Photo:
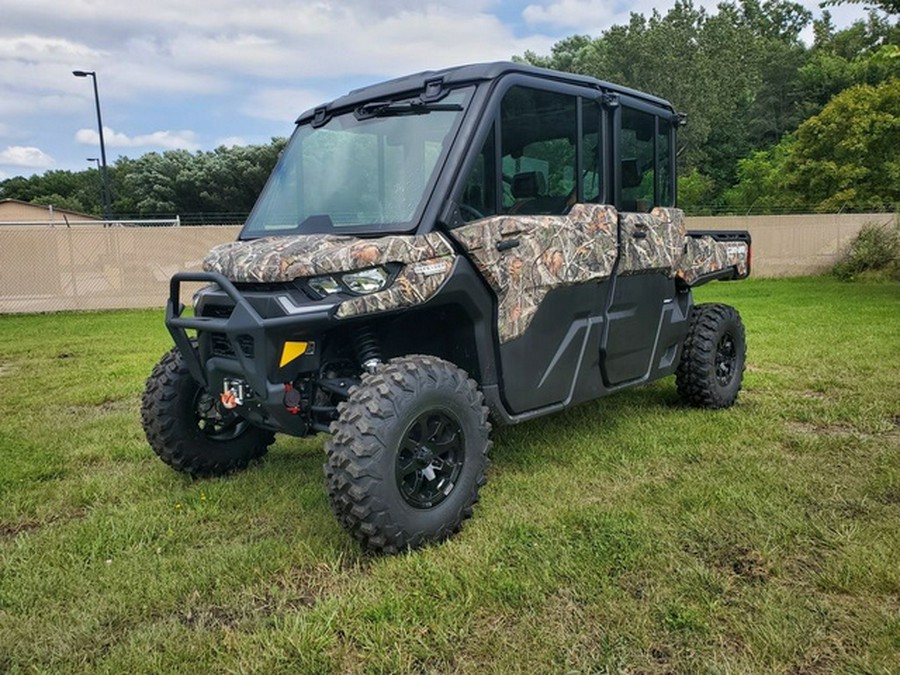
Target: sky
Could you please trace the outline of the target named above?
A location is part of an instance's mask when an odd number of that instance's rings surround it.
[[[451,0],[213,0],[146,0],[142,3],[114,0],[0,0],[0,179],[57,169],[80,170],[93,166],[87,159],[100,156],[92,80],[73,77],[72,70],[96,71],[109,165],[118,157],[172,149],[207,150],[220,146],[266,143],[273,137],[290,135],[297,114],[359,86],[410,73],[473,62],[505,60],[528,49],[544,55],[557,40],[575,34],[598,35],[610,26],[627,22],[630,11],[648,15],[655,8],[664,14],[675,0]],[[832,8],[834,23],[840,28],[865,15],[861,5]],[[819,15],[816,0],[800,1]],[[695,5],[715,6],[713,1],[695,0]]]

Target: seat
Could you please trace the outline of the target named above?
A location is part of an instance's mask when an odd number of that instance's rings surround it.
[[[518,200],[533,199],[543,196],[546,192],[546,179],[543,173],[536,171],[528,171],[515,174],[512,181],[511,190],[513,197]]]

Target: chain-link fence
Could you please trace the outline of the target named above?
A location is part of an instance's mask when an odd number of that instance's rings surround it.
[[[165,303],[170,275],[181,270],[199,270],[204,256],[212,246],[235,239],[240,228],[232,226],[158,227],[107,227],[103,222],[89,225],[63,227],[0,225],[0,313],[119,308],[158,307]]]
[[[169,277],[179,270],[199,270],[203,259],[211,246],[235,239],[240,228],[233,226],[122,227],[94,223],[78,226],[22,226],[0,225],[0,313],[152,307],[162,307],[167,297]],[[823,214],[813,215],[688,217],[689,229],[747,229],[753,237],[753,276],[788,276],[820,273],[832,266],[857,232],[867,222],[886,223],[894,219],[894,214]]]

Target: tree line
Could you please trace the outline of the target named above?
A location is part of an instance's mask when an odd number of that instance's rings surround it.
[[[741,0],[719,4],[715,13],[681,0],[665,14],[632,14],[627,25],[614,26],[597,37],[574,35],[555,44],[549,56],[526,52],[520,60],[536,65],[597,77],[665,97],[688,116],[688,124],[679,131],[679,204],[693,213],[894,209],[900,202],[900,23],[896,19],[898,0],[886,0],[864,20],[837,31],[827,10],[818,18],[800,4],[779,0]],[[807,47],[800,35],[812,27],[814,41]]]
[[[556,43],[548,56],[527,52],[514,60],[595,77],[645,91],[667,99],[688,116],[688,124],[679,131],[679,204],[690,213],[892,210],[900,202],[900,0],[880,0],[864,19],[837,31],[827,10],[817,17],[802,5],[784,0],[730,0],[711,12],[686,0],[679,0],[668,13],[632,14],[627,24],[613,26],[598,36],[574,35]],[[110,168],[115,213],[147,216],[165,214],[234,214],[238,219],[249,211],[286,140],[274,138],[271,144],[192,153],[178,150],[120,159]],[[49,171],[39,176],[11,178],[0,183],[0,198],[12,197],[92,213],[101,213],[98,171]],[[814,38],[808,46],[800,37],[811,28]]]
[[[254,203],[286,142],[285,138],[273,138],[270,144],[248,146],[220,147],[214,150],[193,152],[182,150],[148,153],[136,158],[120,157],[108,168],[112,197],[112,211],[118,217],[173,217],[179,214],[186,223],[217,223],[242,222]],[[82,171],[54,170],[29,177],[14,177],[0,183],[0,198],[12,198],[97,215],[102,213],[100,173],[95,168]]]

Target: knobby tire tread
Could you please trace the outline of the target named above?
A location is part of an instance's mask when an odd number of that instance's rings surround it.
[[[743,373],[746,365],[745,354],[746,345],[744,328],[740,316],[735,308],[722,303],[707,303],[694,306],[691,311],[688,333],[684,342],[682,356],[676,371],[676,382],[677,390],[682,399],[696,407],[715,409],[727,408],[734,404],[742,385]],[[716,382],[715,363],[718,343],[723,327],[730,328],[739,344],[737,386],[722,387]]]
[[[214,452],[215,445],[209,447],[210,452],[204,452],[196,439],[189,437],[193,431],[184,427],[182,406],[187,404],[181,397],[180,387],[185,378],[191,378],[187,364],[176,347],[163,356],[153,369],[147,381],[142,398],[141,420],[149,445],[163,461],[175,470],[198,477],[225,475],[245,468],[251,460],[264,456],[276,437],[273,432],[256,427],[250,427],[238,438],[214,443],[240,443],[244,450],[225,458]],[[206,440],[206,444],[214,442]]]
[[[350,389],[349,399],[338,406],[339,418],[331,424],[332,437],[325,443],[328,457],[325,467],[327,486],[332,508],[340,523],[369,551],[390,554],[416,548],[433,541],[443,541],[460,530],[464,520],[471,517],[480,487],[486,483],[485,470],[489,463],[486,456],[490,448],[488,410],[477,384],[455,365],[432,356],[415,355],[393,359],[375,372],[363,374],[360,384]],[[405,397],[418,396],[428,380],[432,386],[446,388],[465,402],[483,433],[484,442],[477,475],[468,494],[436,533],[401,530],[390,515],[391,504],[384,503],[373,489],[376,483],[390,479],[378,465],[384,454],[395,452],[383,442],[385,425],[397,422],[402,413],[397,404]]]

